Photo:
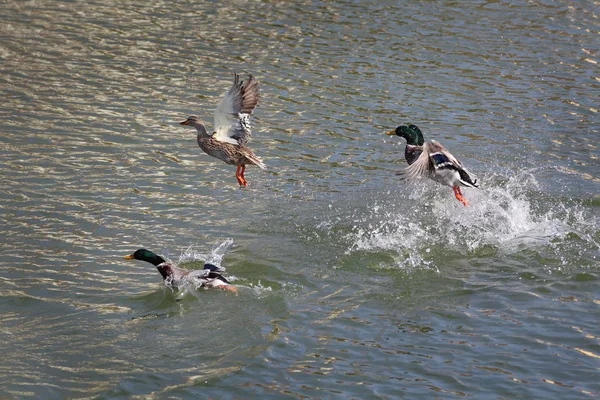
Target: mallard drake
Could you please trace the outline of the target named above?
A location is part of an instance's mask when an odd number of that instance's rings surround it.
[[[423,135],[420,129],[415,125],[411,125],[407,126],[399,126],[393,131],[386,132],[387,135],[396,135],[405,138],[407,143],[405,149],[405,158],[409,165],[413,164],[418,158],[423,151],[419,148],[424,145],[424,140]]]
[[[214,112],[214,132],[209,134],[203,122],[197,116],[191,116],[179,124],[192,126],[197,129],[197,142],[200,148],[206,153],[223,161],[228,164],[237,166],[236,178],[240,186],[248,186],[244,176],[246,165],[255,165],[262,169],[267,168],[260,158],[256,156],[252,150],[246,146],[251,136],[250,116],[258,103],[258,83],[251,74],[246,83],[240,80],[238,74],[234,74],[234,81],[232,86],[223,98],[220,104]]]
[[[399,126],[395,131],[387,132],[387,134],[396,134],[399,136],[407,138],[407,148],[405,152],[405,157],[409,163],[408,167],[398,173],[409,178],[427,177],[445,185],[452,187],[456,198],[466,207],[469,203],[461,194],[460,186],[471,187],[479,187],[477,180],[467,171],[457,159],[438,142],[434,140],[430,142],[423,142],[421,131],[414,125],[407,126]],[[408,141],[415,142],[421,141],[423,145],[414,145]],[[420,152],[416,159],[413,158],[417,152]]]
[[[175,288],[180,288],[187,283],[194,285],[195,287],[220,288],[237,293],[237,288],[230,283],[221,273],[225,270],[207,262],[202,270],[190,270],[178,267],[149,250],[145,249],[139,249],[130,255],[123,257],[126,259],[134,259],[148,262],[154,265],[161,274],[166,285]]]

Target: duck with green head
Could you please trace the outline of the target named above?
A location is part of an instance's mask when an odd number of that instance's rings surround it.
[[[456,199],[466,206],[470,203],[461,194],[460,186],[471,187],[479,187],[478,181],[463,166],[457,159],[438,142],[434,140],[430,142],[424,142],[423,136],[419,128],[413,124],[408,126],[398,126],[395,131],[385,132],[389,135],[395,134],[407,140],[407,145],[405,151],[405,158],[410,166],[397,173],[410,178],[426,177],[453,188]]]
[[[214,288],[218,288],[230,291],[237,294],[237,288],[230,283],[221,273],[225,270],[207,262],[202,270],[190,270],[178,267],[153,252],[146,249],[139,249],[130,255],[123,257],[126,259],[134,259],[148,262],[154,265],[162,276],[166,285],[175,288],[179,288],[187,284],[191,284],[197,287]]]
[[[409,165],[413,164],[418,158],[422,152],[420,146],[423,146],[424,140],[421,130],[415,125],[409,125],[407,126],[399,126],[394,130],[385,133],[388,135],[396,135],[405,138],[407,143],[405,149],[405,158]]]

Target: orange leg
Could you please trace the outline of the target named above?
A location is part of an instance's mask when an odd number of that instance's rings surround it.
[[[461,192],[460,188],[461,187],[455,186],[453,188],[456,199],[460,201],[465,207],[468,206],[469,202],[464,198]]]
[[[247,186],[247,182],[245,180],[243,176],[243,172],[245,168],[245,166],[243,165],[238,165],[237,167],[236,174],[236,178],[240,186]]]
[[[245,179],[244,174],[246,167],[243,163],[240,167],[239,165],[238,168],[242,167],[241,168],[240,173],[241,182],[240,185],[245,186],[249,185]]]

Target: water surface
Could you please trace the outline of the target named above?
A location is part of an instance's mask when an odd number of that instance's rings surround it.
[[[599,6],[594,2],[262,2],[10,1],[1,4],[0,159],[2,170],[0,272],[1,398],[594,398],[598,396],[599,343],[600,167],[598,108],[600,89]],[[200,152],[192,132],[177,123],[194,114],[212,124],[212,113],[236,72],[255,75],[261,84],[261,103],[255,114],[252,147],[269,169],[247,168],[248,188],[237,188],[234,169]],[[481,190],[464,189],[470,208],[455,201],[451,189],[429,182],[408,185],[393,173],[404,167],[404,140],[382,134],[406,122],[419,125],[427,138],[440,141],[480,178]],[[171,292],[151,265],[122,258],[143,246],[177,262],[222,264],[240,289],[238,296],[218,291]]]

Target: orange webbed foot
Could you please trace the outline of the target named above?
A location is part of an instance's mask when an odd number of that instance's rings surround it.
[[[459,187],[457,186],[453,187],[453,188],[456,199],[459,201],[466,207],[470,204],[469,203],[463,196]]]
[[[230,292],[236,295],[236,296],[238,295],[238,291],[237,287],[236,287],[232,285],[227,285],[225,286],[221,286],[221,290],[222,289],[226,291]]]

